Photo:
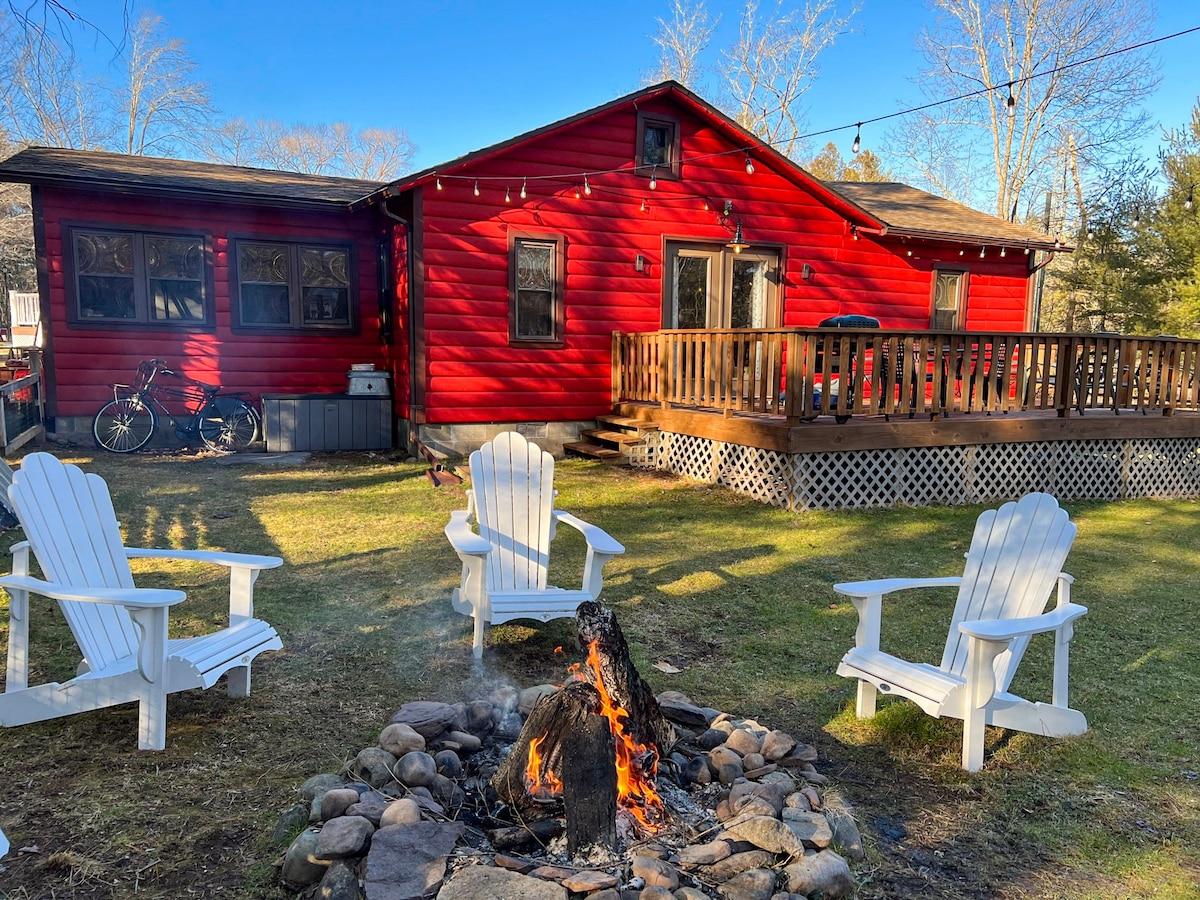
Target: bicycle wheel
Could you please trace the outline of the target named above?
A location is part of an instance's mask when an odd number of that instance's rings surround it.
[[[158,420],[155,410],[136,397],[127,397],[113,400],[103,406],[93,419],[93,434],[98,446],[115,453],[130,453],[141,449],[149,443],[157,428]]]
[[[229,452],[246,449],[259,435],[259,414],[244,401],[226,397],[217,397],[199,415],[199,431],[202,442],[211,449],[222,452]]]

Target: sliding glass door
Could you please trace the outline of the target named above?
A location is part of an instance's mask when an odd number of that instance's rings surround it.
[[[667,242],[667,281],[664,302],[664,327],[685,329],[704,328],[771,328],[777,320],[779,272],[779,253],[772,250],[747,250],[737,254],[722,245]]]

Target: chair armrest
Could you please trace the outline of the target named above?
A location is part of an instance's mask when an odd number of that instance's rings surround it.
[[[590,549],[596,552],[611,555],[617,555],[625,553],[625,548],[602,529],[580,519],[572,514],[556,509],[553,514],[556,520],[573,528],[582,533]]]
[[[183,591],[171,589],[141,588],[100,588],[55,584],[29,576],[8,575],[0,577],[0,587],[34,593],[56,600],[101,603],[136,608],[152,609],[172,606],[183,601],[187,597]]]
[[[974,621],[961,622],[958,627],[960,631],[969,636],[988,641],[1007,642],[1022,636],[1055,631],[1087,613],[1087,608],[1073,603],[1068,603],[1037,616],[1002,620]]]
[[[223,551],[213,551],[170,549],[157,549],[125,547],[126,558],[158,558],[196,561],[225,566],[231,568],[237,567],[255,570],[263,570],[281,566],[283,561],[280,557],[245,554]]]
[[[835,584],[833,587],[836,592],[851,597],[865,597],[885,594],[900,590],[934,587],[957,587],[961,585],[962,576],[949,576],[947,577],[879,579]]]
[[[493,548],[492,543],[471,530],[471,511],[458,510],[451,513],[451,519],[448,525],[444,528],[444,533],[457,553],[471,556],[485,556],[491,552]]]

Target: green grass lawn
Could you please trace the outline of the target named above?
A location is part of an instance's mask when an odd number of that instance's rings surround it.
[[[722,490],[650,474],[561,460],[557,483],[561,506],[608,530],[628,551],[608,566],[604,601],[615,608],[642,672],[657,690],[680,689],[699,702],[784,729],[819,746],[822,770],[856,809],[869,857],[857,870],[861,897],[1197,897],[1200,878],[1200,658],[1195,637],[1200,571],[1200,504],[1188,500],[1066,504],[1080,530],[1067,568],[1077,579],[1073,598],[1091,611],[1078,625],[1072,655],[1071,702],[1089,717],[1088,735],[1060,741],[990,729],[986,768],[974,777],[958,769],[961,724],[931,719],[902,701],[884,702],[874,721],[853,718],[853,683],[834,675],[839,657],[852,645],[857,615],[831,584],[871,576],[957,574],[979,507],[794,514],[762,506]],[[107,478],[129,545],[228,549],[281,555],[286,564],[259,579],[256,608],[282,635],[285,650],[259,658],[250,700],[229,702],[221,687],[171,696],[166,751],[137,753],[133,706],[0,731],[0,823],[17,847],[36,845],[40,852],[5,858],[0,896],[97,898],[211,896],[279,900],[292,895],[273,883],[271,828],[305,777],[335,769],[374,737],[401,703],[416,699],[468,700],[507,680],[520,686],[561,679],[576,654],[570,621],[491,628],[482,668],[472,666],[470,622],[449,609],[460,566],[441,532],[452,510],[465,506],[464,487],[431,487],[420,467],[366,454],[318,455],[300,466],[231,465],[212,456],[94,456],[79,451],[62,455]],[[953,591],[911,593],[885,602],[884,650],[937,663],[945,637]],[[148,560],[136,563],[141,583],[184,586],[190,601],[173,611],[173,634],[191,634],[220,624],[228,603],[224,571]],[[73,640],[52,604],[33,601],[34,678],[68,678],[76,662]],[[1031,645],[1013,690],[1032,699],[1049,699],[1050,647],[1045,637]],[[561,530],[551,574],[565,587],[579,577],[584,545],[571,529]],[[651,667],[661,660],[683,670],[668,676]]]

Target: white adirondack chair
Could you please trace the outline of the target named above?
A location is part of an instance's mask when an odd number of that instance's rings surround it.
[[[580,602],[597,599],[602,589],[602,568],[611,558],[624,552],[624,547],[603,530],[553,507],[557,493],[553,488],[554,458],[516,432],[505,432],[469,456],[472,490],[468,491],[468,509],[453,512],[444,533],[463,562],[462,583],[451,596],[454,610],[474,618],[474,657],[482,657],[485,625],[517,619],[534,619],[544,622],[556,618],[573,617]],[[559,522],[578,529],[588,543],[581,590],[566,590],[547,585],[550,544]]]
[[[1071,576],[1061,571],[1077,530],[1052,496],[1035,492],[979,516],[962,576],[939,578],[898,578],[837,584],[833,589],[849,597],[860,615],[855,647],[843,656],[837,674],[858,679],[857,714],[861,718],[875,715],[877,692],[909,698],[933,717],[948,716],[964,720],[962,766],[972,773],[983,765],[985,724],[1055,737],[1079,735],[1088,730],[1084,715],[1068,706],[1068,658],[1074,620],[1088,612],[1085,607],[1070,602]],[[958,595],[941,664],[910,663],[879,650],[883,596],[896,591],[927,587],[958,587]],[[1051,632],[1055,635],[1052,703],[1029,702],[1007,691],[1032,634]],[[1044,610],[1057,583],[1057,606],[1048,612]]]
[[[280,558],[223,552],[126,548],[123,544],[107,487],[101,478],[42,452],[26,456],[8,493],[28,539],[14,546],[13,574],[0,577],[0,584],[11,596],[6,690],[0,697],[0,725],[15,726],[136,701],[140,704],[138,749],[159,750],[165,747],[166,695],[190,688],[209,688],[226,672],[230,697],[249,695],[251,662],[259,653],[282,648],[275,628],[253,616],[253,586],[261,570],[280,566]],[[128,561],[134,557],[195,560],[230,568],[230,625],[220,631],[186,639],[168,639],[168,608],[186,599],[182,590],[135,588]],[[28,621],[30,593],[57,600],[84,657],[75,678],[67,682],[28,686]],[[29,555],[31,547],[46,580],[29,576]]]

